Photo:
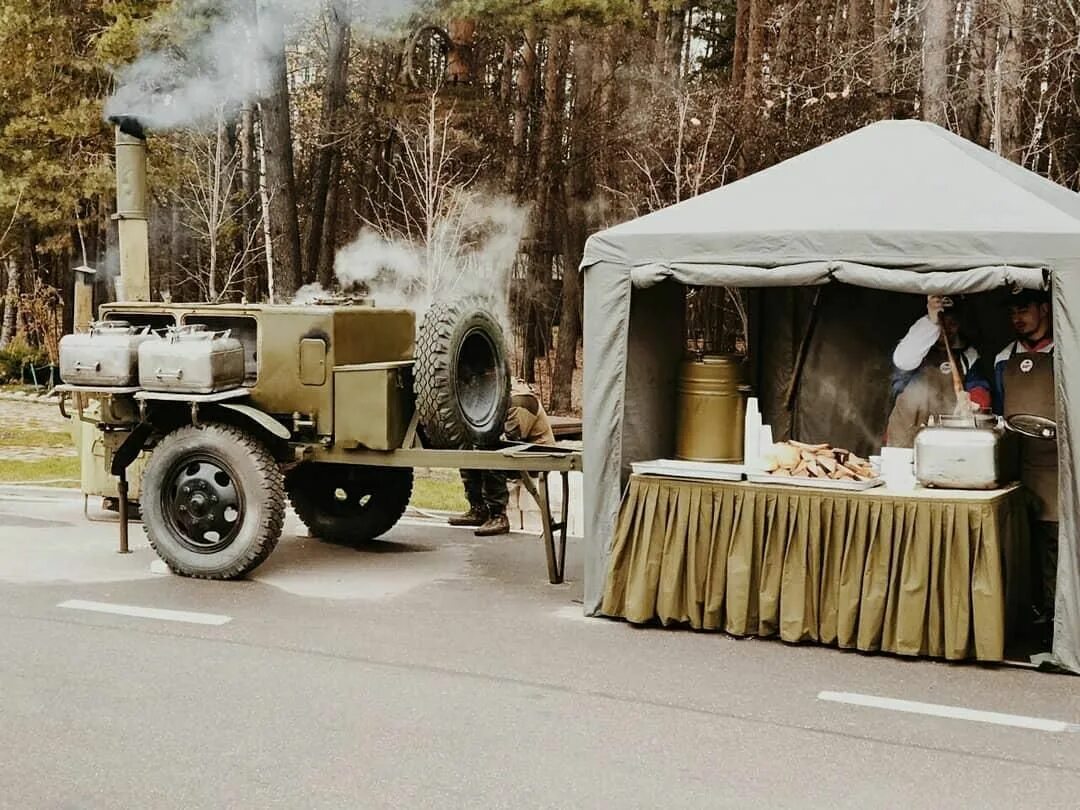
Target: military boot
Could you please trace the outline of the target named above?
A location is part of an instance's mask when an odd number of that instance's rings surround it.
[[[448,520],[449,525],[455,526],[481,527],[488,519],[488,512],[484,507],[471,506],[469,510],[462,514],[451,516]]]
[[[473,532],[476,536],[485,537],[507,534],[510,532],[510,526],[508,518],[505,512],[501,512],[496,514],[492,514],[489,519]]]

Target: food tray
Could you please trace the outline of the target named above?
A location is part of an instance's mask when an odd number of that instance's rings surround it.
[[[779,477],[768,474],[750,474],[746,477],[749,482],[756,483],[829,490],[854,491],[863,491],[883,485],[885,481],[880,478],[864,481],[838,480],[815,478]]]
[[[737,481],[741,480],[746,468],[741,464],[689,461],[669,459],[657,459],[652,461],[634,462],[630,465],[635,475],[652,475],[700,480],[714,480]]]

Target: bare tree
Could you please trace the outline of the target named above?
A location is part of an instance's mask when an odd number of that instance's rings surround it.
[[[235,215],[236,210],[255,210],[257,200],[244,196],[245,190],[238,191],[239,199],[230,197],[230,192],[245,185],[237,181],[243,166],[243,153],[228,148],[223,109],[219,110],[215,127],[212,132],[190,133],[181,139],[179,151],[183,156],[188,179],[174,195],[175,204],[183,215],[181,220],[196,242],[193,261],[178,263],[185,279],[197,287],[201,299],[213,302],[224,300],[242,290],[251,267],[259,263],[261,256],[257,249],[258,227],[244,228]]]
[[[605,187],[608,192],[621,199],[637,214],[647,213],[681,201],[723,184],[734,171],[735,137],[719,131],[727,126],[719,117],[724,99],[705,90],[663,84],[657,94],[655,122],[659,122],[659,131],[640,139],[652,142],[649,146],[626,152],[626,160],[642,185],[639,194],[636,186],[627,189]]]
[[[381,178],[388,197],[385,203],[373,200],[368,203],[373,216],[365,218],[365,224],[386,243],[409,252],[413,268],[396,268],[399,281],[409,295],[422,302],[429,302],[439,295],[452,293],[467,285],[468,276],[502,268],[481,267],[476,249],[484,235],[479,219],[483,218],[479,192],[472,187],[484,163],[469,167],[457,158],[461,147],[455,142],[453,109],[440,114],[437,89],[429,94],[422,121],[398,124],[396,135],[400,148],[400,158],[392,177]],[[474,284],[480,290],[483,284]]]

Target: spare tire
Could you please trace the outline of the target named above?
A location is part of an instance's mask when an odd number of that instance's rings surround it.
[[[419,331],[415,363],[414,386],[419,421],[430,446],[442,449],[493,446],[502,433],[510,395],[510,378],[506,346],[501,327],[484,299],[473,297],[433,304],[424,315]]]

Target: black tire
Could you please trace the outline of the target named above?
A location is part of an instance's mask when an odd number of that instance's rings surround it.
[[[227,580],[244,576],[264,561],[276,545],[282,530],[285,512],[284,482],[278,463],[258,439],[235,427],[217,423],[182,427],[166,435],[155,447],[143,472],[140,497],[145,531],[152,547],[175,573],[196,578]]]
[[[419,422],[431,447],[447,449],[494,446],[502,433],[510,396],[510,378],[505,340],[498,322],[481,298],[467,298],[454,301],[434,303],[424,315],[417,342],[414,383]]]
[[[315,536],[333,542],[348,545],[360,544],[375,539],[393,528],[404,513],[411,498],[413,483],[413,469],[306,462],[292,469],[286,476],[285,485],[295,512]]]

